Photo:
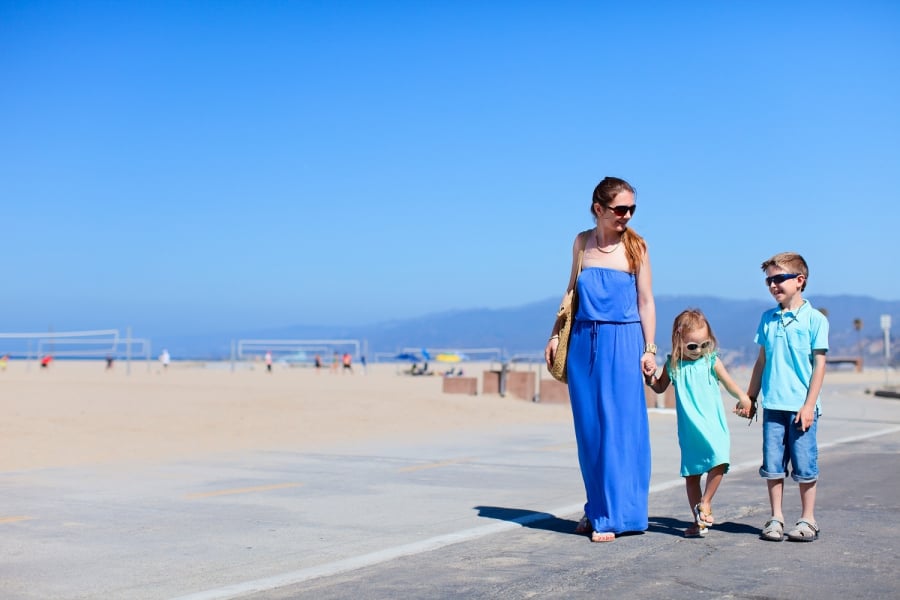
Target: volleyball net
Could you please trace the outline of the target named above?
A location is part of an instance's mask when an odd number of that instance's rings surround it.
[[[55,358],[86,359],[99,357],[117,359],[143,358],[150,359],[151,349],[150,340],[143,338],[123,337],[117,329],[98,330],[0,333],[0,356],[7,355],[11,358],[35,359],[47,356]]]
[[[343,355],[349,353],[355,362],[362,358],[361,350],[362,344],[359,339],[333,339],[329,340],[313,339],[242,339],[237,341],[236,348],[236,359],[242,361],[261,360],[267,353],[271,353],[273,360],[290,364],[314,364],[317,355],[323,364],[329,362],[334,354]]]

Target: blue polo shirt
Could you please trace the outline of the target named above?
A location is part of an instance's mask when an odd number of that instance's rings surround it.
[[[828,350],[829,323],[826,317],[805,300],[795,312],[781,309],[780,305],[763,313],[754,341],[765,348],[766,361],[761,383],[762,408],[797,412],[805,402],[813,370],[813,350]],[[819,409],[819,398],[815,408]]]

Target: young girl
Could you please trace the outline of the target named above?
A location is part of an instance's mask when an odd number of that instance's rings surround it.
[[[749,418],[751,402],[747,394],[737,386],[717,357],[716,347],[717,341],[706,318],[700,310],[688,309],[678,315],[673,323],[672,350],[660,374],[647,376],[645,381],[657,393],[663,393],[671,381],[675,387],[678,436],[681,453],[681,474],[685,479],[686,490],[695,524],[684,532],[686,537],[703,537],[713,522],[711,502],[729,466],[730,439],[719,387],[720,382],[738,402],[733,412]],[[707,473],[705,490],[701,491],[701,475]]]

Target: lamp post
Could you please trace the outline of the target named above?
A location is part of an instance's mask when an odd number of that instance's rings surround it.
[[[888,385],[888,372],[891,353],[890,346],[891,315],[881,315],[880,322],[884,335],[884,358],[885,380],[885,385]]]
[[[862,360],[863,356],[863,352],[861,336],[861,331],[863,327],[863,322],[861,318],[855,318],[853,322],[854,329],[857,333],[857,347],[858,357]]]

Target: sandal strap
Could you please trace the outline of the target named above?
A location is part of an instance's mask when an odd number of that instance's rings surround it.
[[[800,527],[804,524],[808,526],[813,532],[818,533],[819,529],[817,523],[809,521],[804,519],[801,519],[796,522],[795,527]]]

